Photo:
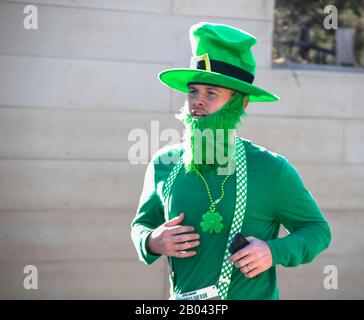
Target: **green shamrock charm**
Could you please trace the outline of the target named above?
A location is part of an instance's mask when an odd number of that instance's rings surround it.
[[[214,233],[212,232],[220,233],[223,227],[223,225],[221,222],[223,219],[221,215],[218,212],[210,210],[203,215],[202,218],[203,221],[200,223],[200,227],[201,225],[203,231],[205,232]]]

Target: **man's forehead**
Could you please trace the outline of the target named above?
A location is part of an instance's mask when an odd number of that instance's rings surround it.
[[[197,84],[189,84],[188,87],[191,88],[193,87],[194,88],[211,89],[224,90],[230,90],[222,87],[221,87],[205,84],[199,84],[195,83]]]

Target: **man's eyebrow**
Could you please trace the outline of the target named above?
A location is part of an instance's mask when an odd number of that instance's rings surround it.
[[[219,88],[214,86],[206,86],[203,88],[210,89],[211,89],[219,91]],[[189,88],[198,89],[197,87],[193,85],[189,85]]]

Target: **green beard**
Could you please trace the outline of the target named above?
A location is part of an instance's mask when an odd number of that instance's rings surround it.
[[[183,137],[183,149],[184,147],[183,161],[187,172],[191,172],[195,170],[205,173],[217,170],[218,174],[226,174],[216,169],[225,168],[235,160],[235,143],[236,129],[241,120],[242,116],[246,115],[243,107],[244,101],[244,96],[239,93],[235,93],[231,99],[217,111],[201,118],[195,118],[189,114],[187,102],[176,117],[185,125],[185,131]]]

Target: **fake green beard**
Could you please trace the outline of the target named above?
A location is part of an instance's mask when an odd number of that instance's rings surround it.
[[[203,173],[214,171],[220,174],[225,174],[228,172],[222,173],[217,168],[225,168],[235,160],[235,143],[236,129],[242,118],[246,114],[243,107],[244,97],[241,93],[235,93],[231,99],[217,111],[201,118],[195,118],[189,114],[187,102],[176,117],[185,125],[185,131],[183,137],[183,149],[184,147],[183,161],[187,172],[191,172],[197,170]]]

